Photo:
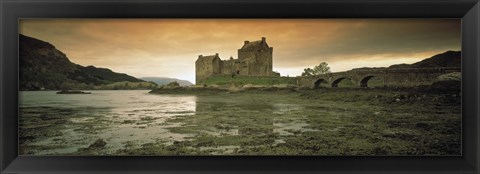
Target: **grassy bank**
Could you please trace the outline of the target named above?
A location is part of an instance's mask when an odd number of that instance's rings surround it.
[[[288,77],[266,76],[234,76],[236,77],[228,76],[215,76],[208,78],[201,84],[210,85],[230,85],[241,86],[249,84],[254,85],[270,85],[289,84],[296,84],[296,79],[293,77]]]

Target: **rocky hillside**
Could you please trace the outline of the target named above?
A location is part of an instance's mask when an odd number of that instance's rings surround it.
[[[190,82],[190,81],[178,79],[177,78],[159,77],[143,77],[139,79],[141,79],[146,81],[150,81],[155,83],[159,85],[166,85],[171,82],[175,82],[174,81],[178,82],[180,86],[189,86],[194,84]]]
[[[411,64],[403,64],[393,65],[388,68],[423,68],[444,67],[461,67],[461,51],[448,51],[443,53],[435,55],[429,58],[427,58],[419,62],[418,62]]]
[[[69,60],[64,53],[55,48],[52,44],[20,34],[19,41],[20,86],[20,90],[38,90],[42,89],[49,90],[72,89],[95,89],[96,86],[102,86],[118,82],[144,82],[144,81],[128,75],[127,74],[117,73],[105,68],[99,68],[92,66],[85,67],[74,63]]]

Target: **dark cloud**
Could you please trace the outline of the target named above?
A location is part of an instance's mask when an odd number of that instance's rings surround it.
[[[274,69],[279,70],[281,74],[298,75],[304,67],[313,66],[324,61],[330,63],[333,70],[344,70],[361,66],[376,65],[381,66],[393,63],[402,63],[414,61],[448,50],[459,50],[461,46],[461,19],[307,19],[303,20],[293,19],[237,19],[233,20],[223,19],[128,19],[25,19],[20,21],[20,33],[28,35],[51,43],[67,54],[72,61],[85,65],[92,65],[101,66],[138,76],[167,76],[185,78],[192,81],[194,77],[194,62],[199,54],[210,54],[219,53],[222,58],[237,57],[237,49],[241,47],[244,40],[258,40],[263,36],[267,37],[267,41],[274,49]]]

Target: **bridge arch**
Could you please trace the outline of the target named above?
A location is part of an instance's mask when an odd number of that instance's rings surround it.
[[[322,78],[318,79],[314,82],[314,89],[320,88],[321,84],[326,83],[328,83],[328,81]]]
[[[331,87],[338,87],[338,85],[341,81],[346,80],[350,80],[351,82],[352,79],[348,77],[339,77],[341,78],[337,78],[331,83]]]
[[[360,80],[360,87],[365,87],[363,88],[369,87],[368,84],[369,80],[371,80],[373,78],[380,78],[379,76],[373,75],[368,75],[364,77]]]

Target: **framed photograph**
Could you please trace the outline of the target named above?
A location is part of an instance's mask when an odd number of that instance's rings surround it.
[[[0,173],[206,173],[472,173],[479,173],[479,81],[480,5],[478,0],[448,1],[319,1],[282,2],[278,1],[87,1],[1,1],[0,118]]]

